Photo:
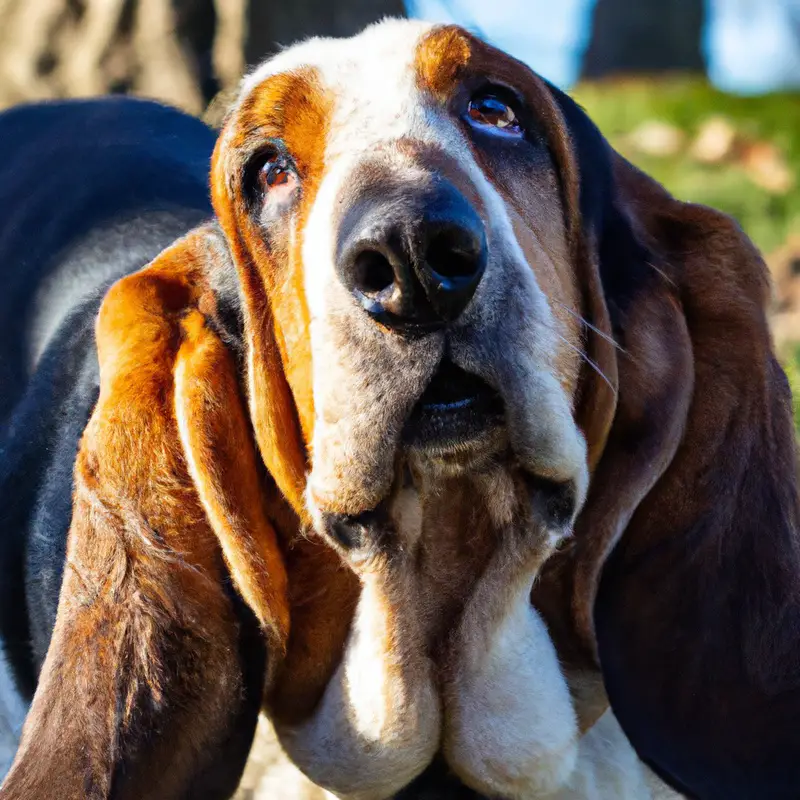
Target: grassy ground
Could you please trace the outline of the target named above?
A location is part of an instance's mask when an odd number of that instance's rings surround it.
[[[800,173],[800,94],[775,94],[762,97],[736,97],[719,92],[704,81],[688,78],[677,78],[657,82],[635,81],[586,84],[578,87],[573,94],[619,151],[656,178],[681,199],[712,205],[735,216],[761,249],[768,254],[783,243],[791,232],[800,233],[800,191],[796,182]],[[693,146],[704,127],[714,118],[727,121],[735,132],[738,142],[724,158],[705,163],[692,156]],[[767,145],[790,175],[791,186],[771,189],[759,184],[752,171],[747,169],[747,157],[757,145]],[[662,123],[676,130],[680,144],[671,152],[660,156],[636,146],[635,135],[647,123]]]
[[[790,384],[792,389],[793,403],[792,402],[795,427],[800,435],[800,347],[796,347],[792,352],[785,354],[782,360]]]

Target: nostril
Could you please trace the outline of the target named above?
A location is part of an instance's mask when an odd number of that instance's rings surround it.
[[[369,249],[360,252],[353,262],[355,286],[365,294],[377,294],[391,286],[395,280],[394,270],[388,259],[380,251]]]
[[[471,278],[481,270],[483,254],[483,243],[477,240],[467,231],[455,228],[438,231],[429,241],[426,256],[427,266],[442,277],[453,279],[464,278]]]

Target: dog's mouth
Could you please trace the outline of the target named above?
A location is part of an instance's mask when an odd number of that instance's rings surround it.
[[[445,358],[407,420],[403,433],[403,443],[409,448],[419,453],[443,457],[451,453],[466,453],[477,446],[486,445],[487,440],[496,438],[503,425],[503,404],[499,394],[480,378],[463,370]]]

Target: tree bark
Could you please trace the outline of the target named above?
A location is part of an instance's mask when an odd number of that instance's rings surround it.
[[[582,77],[593,79],[623,74],[650,74],[664,72],[704,72],[706,67],[701,48],[704,20],[704,0],[596,0],[593,16],[590,42],[583,61]]]
[[[384,16],[403,14],[403,0],[0,0],[0,108],[25,101],[93,95],[111,92],[133,93],[157,99],[199,115],[214,97],[230,97],[247,63],[255,64],[283,45],[311,35],[345,36]]]
[[[110,92],[129,92],[155,98],[196,113],[200,111],[220,87],[214,60],[214,47],[219,15],[215,6],[236,6],[245,0],[200,0],[0,0],[0,107],[33,100],[94,95]],[[243,35],[239,33],[238,40],[228,45],[239,52],[239,73],[242,65],[241,52]]]
[[[278,2],[274,0],[250,0],[249,22],[244,55],[248,64],[255,64],[274,52],[280,47],[311,36],[351,36],[369,24],[388,16],[404,16],[404,0],[293,0]]]

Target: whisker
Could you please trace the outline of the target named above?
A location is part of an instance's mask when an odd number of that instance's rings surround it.
[[[674,287],[677,287],[677,285],[673,279],[669,276],[660,268],[654,264],[648,261],[646,264],[648,266],[658,273],[665,281]]]
[[[581,349],[570,342],[564,337],[557,332],[554,334],[571,349],[579,355],[606,383],[614,394],[616,397],[617,393],[617,389],[596,363]]]
[[[557,300],[553,301],[578,320],[584,325],[621,352],[625,352],[624,348],[610,336],[595,326],[578,313],[565,304]]]

